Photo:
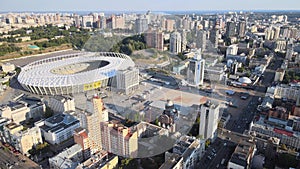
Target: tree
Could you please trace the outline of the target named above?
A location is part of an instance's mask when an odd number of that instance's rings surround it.
[[[44,116],[46,118],[48,118],[54,115],[54,112],[51,108],[47,107],[46,106],[46,110]]]

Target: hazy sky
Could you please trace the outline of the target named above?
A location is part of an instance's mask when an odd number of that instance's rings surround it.
[[[182,11],[193,10],[300,10],[300,0],[0,0],[0,11],[133,11],[144,11],[148,10],[157,11],[167,11],[178,10]]]

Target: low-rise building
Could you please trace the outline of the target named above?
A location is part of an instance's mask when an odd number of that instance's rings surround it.
[[[282,82],[285,74],[285,70],[283,69],[277,69],[275,73],[274,81],[276,82],[277,81],[281,82],[281,80]]]
[[[51,144],[59,144],[64,141],[72,137],[73,137],[74,131],[76,128],[80,127],[80,122],[76,118],[69,114],[65,113],[66,114],[59,114],[51,117],[43,121],[36,122],[35,125],[40,127],[42,134],[45,139],[45,141],[49,142]]]
[[[11,143],[15,148],[15,149],[19,151],[23,154],[29,156],[29,150],[30,150],[35,146],[39,144],[43,143],[42,138],[41,132],[39,128],[37,127],[31,127],[33,128],[25,129],[24,129],[13,135],[12,134],[13,142]]]
[[[254,155],[256,151],[256,147],[254,142],[250,140],[242,140],[237,146],[228,163],[227,169],[246,169],[251,168],[251,163]]]
[[[280,143],[295,148],[300,148],[300,132],[293,129],[293,125],[295,124],[292,119],[285,121],[281,120],[281,123],[278,123],[278,125],[275,123],[266,119],[266,117],[262,116],[259,119],[252,124],[250,130],[256,133],[256,135],[266,135],[270,137],[275,137],[279,139],[280,139]]]
[[[39,128],[38,127],[34,127],[27,129],[23,127],[24,126],[12,122],[4,126],[3,130],[4,136],[3,141],[10,144],[11,145],[17,150],[21,152],[21,153],[25,155],[29,155],[28,151],[38,144],[41,143],[43,143],[41,133]]]
[[[174,168],[178,167],[184,169],[195,168],[200,160],[204,154],[205,146],[205,141],[203,140],[196,139],[195,137],[187,136],[181,136],[173,147],[171,152],[166,152],[165,155],[165,162],[160,168],[172,167]]]
[[[55,169],[76,169],[82,161],[82,150],[80,145],[76,144],[71,147],[63,151],[57,155],[51,158],[49,158],[49,164],[50,168]]]
[[[67,96],[62,96],[56,95],[58,96],[50,97],[49,102],[49,107],[55,112],[62,113],[68,111],[75,111],[75,102],[73,97]]]
[[[10,63],[5,63],[3,64],[2,65],[2,71],[6,73],[7,73],[11,72],[15,70],[15,65]]]
[[[16,102],[18,103],[11,103],[13,104],[9,106],[7,105],[0,107],[0,116],[5,118],[13,120],[15,123],[19,124],[21,122],[26,121],[24,120],[29,119],[29,115],[30,109],[31,108],[27,107],[26,103],[20,102]]]

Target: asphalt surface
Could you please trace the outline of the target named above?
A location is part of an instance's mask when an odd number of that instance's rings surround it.
[[[6,62],[11,63],[19,67],[22,67],[32,62],[42,59],[49,58],[53,57],[67,54],[71,54],[80,52],[81,51],[67,50],[65,51],[60,51],[49,53],[37,55],[29,56],[20,58],[12,59],[8,61],[3,61]]]
[[[40,167],[40,166],[32,161],[26,157],[20,154],[17,155],[13,153],[8,150],[5,150],[1,143],[0,144],[0,168],[3,169],[9,168],[12,169],[39,169]]]

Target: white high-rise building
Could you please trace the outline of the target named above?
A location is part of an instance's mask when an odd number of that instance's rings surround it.
[[[187,79],[188,83],[194,85],[198,86],[199,85],[203,85],[204,77],[204,73],[205,61],[206,60],[202,59],[201,53],[201,49],[197,49],[199,50],[194,51],[194,56],[191,60],[190,58],[188,69],[187,72]]]
[[[217,104],[211,103],[209,100],[208,102],[202,105],[201,104],[200,117],[200,122],[199,131],[199,135],[203,137],[205,140],[210,139],[213,141],[216,138],[217,134],[218,121],[219,113],[219,105]]]
[[[174,54],[177,54],[181,52],[182,51],[182,47],[181,49],[182,45],[181,34],[178,32],[174,32],[171,34],[170,41],[170,52]]]

